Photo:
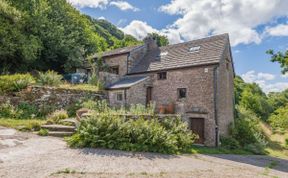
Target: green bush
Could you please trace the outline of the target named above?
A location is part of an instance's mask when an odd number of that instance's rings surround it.
[[[48,136],[49,133],[47,129],[42,129],[38,131],[38,135],[43,136]]]
[[[276,110],[269,118],[268,120],[271,125],[274,129],[280,128],[281,129],[288,129],[288,105],[285,107],[281,107]]]
[[[146,120],[142,119],[132,120],[133,119],[127,120],[119,116],[112,116],[108,114],[101,115],[95,115],[88,119],[81,122],[81,124],[77,131],[77,133],[68,139],[68,144],[72,147],[82,147],[103,148],[116,149],[128,151],[144,151],[166,153],[176,153],[186,151],[192,144],[196,136],[187,129],[187,125],[183,123],[180,119],[172,119],[166,122],[161,122],[156,119]]]
[[[42,72],[40,72],[38,77],[37,79],[37,83],[44,86],[58,86],[62,83],[61,81],[63,77],[56,72],[52,71],[48,71],[44,73]]]
[[[0,117],[5,118],[19,118],[20,116],[19,112],[17,112],[17,110],[14,106],[9,103],[11,102],[7,102],[0,105]]]
[[[68,116],[67,111],[63,110],[58,110],[54,111],[50,116],[49,114],[47,122],[51,123],[52,124],[58,124],[63,120],[68,118]]]
[[[17,92],[21,90],[26,88],[28,86],[34,83],[35,81],[33,77],[29,74],[16,74],[14,75],[4,75],[0,76],[0,93],[15,92]]]
[[[17,112],[19,113],[19,117],[21,117],[23,119],[34,118],[38,116],[39,116],[38,109],[35,105],[23,102],[21,103],[17,106]]]
[[[225,148],[235,150],[233,149],[238,149],[240,148],[240,144],[239,143],[235,138],[231,137],[222,137],[220,138],[221,144],[221,146]]]
[[[286,138],[285,141],[285,146],[288,147],[288,138]]]

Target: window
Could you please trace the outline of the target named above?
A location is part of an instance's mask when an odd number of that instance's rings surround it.
[[[162,72],[158,73],[158,80],[166,80],[167,78],[167,72]]]
[[[119,72],[119,66],[113,66],[111,67],[110,68],[110,73],[117,74],[118,76]]]
[[[192,53],[199,52],[199,51],[201,47],[200,46],[197,46],[189,48],[189,53]]]
[[[122,101],[123,99],[123,94],[121,93],[117,93],[117,101]]]
[[[187,94],[187,89],[185,88],[179,88],[178,91],[178,97],[179,99],[186,98]]]

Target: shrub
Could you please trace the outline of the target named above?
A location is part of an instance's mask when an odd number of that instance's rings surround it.
[[[276,129],[278,128],[283,129],[288,129],[288,105],[285,107],[281,107],[276,110],[269,118],[268,120],[273,128]]]
[[[52,113],[52,114],[48,116],[48,120],[47,122],[58,124],[59,123],[63,120],[68,118],[68,116],[67,111],[63,110],[56,110],[56,111]]]
[[[111,109],[110,109],[106,100],[100,100],[96,101],[90,100],[88,100],[86,101],[81,104],[82,108],[85,108],[97,111],[99,113],[106,113],[111,111]]]
[[[43,136],[48,136],[49,133],[47,129],[41,129],[40,131],[39,129],[38,135]]]
[[[166,153],[176,153],[187,150],[192,144],[195,139],[195,135],[190,132],[187,127],[180,119],[176,119],[169,121],[163,123],[156,119],[146,120],[142,119],[134,120],[126,120],[119,116],[112,116],[108,114],[104,114],[102,115],[95,115],[86,120],[82,121],[80,126],[77,131],[77,133],[68,139],[67,138],[68,144],[72,147],[84,147],[118,149],[128,151],[144,151]]]
[[[37,80],[38,84],[45,86],[45,85],[50,86],[59,86],[62,82],[61,83],[62,76],[53,71],[48,71],[44,73],[42,72],[40,72],[38,77]]]
[[[286,138],[285,141],[285,146],[288,147],[288,138]]]
[[[38,109],[35,105],[23,102],[21,103],[17,106],[17,112],[19,113],[19,117],[22,119],[34,118],[39,115],[38,110]]]
[[[29,74],[16,74],[14,75],[4,75],[0,76],[0,93],[15,92],[17,92],[21,90],[26,88],[29,85],[33,84],[35,81],[33,77]]]
[[[11,106],[10,102],[6,102],[6,103],[0,105],[0,117],[7,118],[19,118],[19,113],[18,113],[16,108],[12,105]]]
[[[220,138],[221,144],[221,146],[228,149],[233,149],[231,150],[235,149],[239,149],[240,148],[240,144],[239,143],[235,138],[231,137],[222,137]]]

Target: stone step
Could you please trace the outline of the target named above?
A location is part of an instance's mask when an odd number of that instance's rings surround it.
[[[49,131],[48,134],[48,136],[59,137],[64,137],[71,136],[75,133],[73,132],[68,132],[54,131]]]
[[[75,126],[71,126],[59,125],[42,125],[41,128],[43,129],[47,129],[48,131],[52,131],[67,132],[75,132]]]

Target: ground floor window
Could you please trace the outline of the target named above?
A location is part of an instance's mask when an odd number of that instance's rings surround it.
[[[117,96],[117,101],[122,101],[123,99],[123,94],[121,93],[117,93],[116,98]]]
[[[187,96],[187,89],[185,88],[178,88],[178,98],[180,99],[188,97]]]

